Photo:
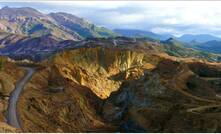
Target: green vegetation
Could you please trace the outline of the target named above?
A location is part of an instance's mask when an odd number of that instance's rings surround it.
[[[96,38],[97,37],[113,37],[117,36],[117,34],[110,30],[106,28],[102,27],[95,27],[94,30],[94,32],[93,32]]]
[[[201,51],[190,48],[185,47],[185,46],[186,45],[181,42],[177,41],[173,39],[169,39],[171,40],[168,40],[162,43],[164,44],[163,47],[164,51],[168,54],[172,56],[181,57],[192,57],[197,58],[204,59],[208,61],[215,62],[220,62],[221,60],[221,55],[205,52],[206,51]]]
[[[94,24],[88,24],[86,23],[84,27],[78,24],[74,24],[68,25],[70,24],[63,25],[66,27],[72,30],[73,31],[74,31],[83,38],[98,37],[96,38],[109,37],[113,37],[117,36],[117,34],[110,30],[106,28],[102,27],[95,26]]]

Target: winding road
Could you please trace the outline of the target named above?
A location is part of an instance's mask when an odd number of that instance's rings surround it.
[[[7,116],[7,120],[8,124],[17,128],[21,128],[18,117],[18,113],[16,108],[19,97],[21,92],[25,85],[30,79],[34,73],[35,71],[35,69],[34,68],[26,67],[21,67],[28,71],[27,72],[26,75],[19,81],[17,83],[15,88],[11,94],[10,94],[8,110]]]

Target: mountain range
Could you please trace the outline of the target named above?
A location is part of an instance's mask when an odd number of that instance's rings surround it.
[[[128,37],[139,37],[152,38],[158,40],[166,40],[170,38],[174,38],[175,36],[168,34],[158,34],[148,31],[133,29],[114,29],[114,32],[118,33],[120,35]]]
[[[221,38],[208,34],[201,34],[195,35],[189,34],[185,34],[179,37],[174,36],[169,34],[157,34],[152,32],[140,30],[132,29],[116,29],[113,31],[119,34],[119,35],[128,37],[147,38],[151,38],[157,40],[165,41],[171,38],[180,42],[180,44],[182,44],[186,46],[187,47],[196,49],[202,51],[208,52],[221,54],[220,47],[221,49]]]
[[[184,36],[179,38],[169,34],[158,34],[146,31],[129,29],[117,29],[113,31],[103,27],[98,26],[82,18],[66,13],[60,12],[56,13],[44,14],[32,8],[27,7],[19,8],[13,8],[5,7],[0,10],[0,125],[0,132],[51,132],[55,133],[72,132],[115,132],[128,132],[132,133],[145,132],[174,132],[178,133],[189,132],[221,132],[221,66],[220,41],[215,37],[208,35],[199,36],[193,35]]]
[[[3,7],[0,11],[0,27],[1,31],[2,31],[15,34],[22,34],[22,35],[38,37],[44,35],[51,35],[57,38],[58,39],[63,39],[80,40],[85,38],[94,37],[107,37],[116,35],[110,30],[106,29],[107,28],[97,26],[89,22],[88,21],[70,14],[64,13],[56,13],[44,14],[32,8],[27,7],[17,8]]]
[[[148,31],[143,30],[131,29],[115,29],[114,32],[118,33],[120,35],[128,37],[148,37],[159,40],[166,40],[170,38],[173,38],[183,42],[189,43],[191,42],[195,42],[202,43],[214,40],[220,41],[221,39],[221,38],[208,34],[199,34],[193,35],[195,34],[185,34],[179,37],[169,34],[159,34]]]
[[[196,43],[190,46],[192,47],[199,50],[208,51],[208,52],[221,54],[221,41],[215,40],[211,40],[211,41],[200,43]]]
[[[174,36],[170,34],[159,34],[148,31],[143,30],[129,29],[116,29],[112,30],[102,27],[96,25],[84,19],[71,14],[66,13],[62,12],[54,13],[44,14],[40,12],[35,9],[28,7],[17,8],[3,7],[0,11],[0,31],[16,34],[20,34],[30,36],[38,37],[44,35],[51,35],[59,39],[66,39],[79,40],[87,38],[100,37],[114,37],[119,35],[129,37],[147,37],[159,40],[166,40],[170,38],[174,38],[180,41],[185,42],[195,42],[202,43],[214,40],[220,41],[220,38],[207,34],[201,34],[197,35],[185,34],[179,37]]]
[[[16,59],[29,59],[37,61],[42,60],[46,58],[52,54],[67,48],[74,48],[78,44],[84,44],[85,40],[91,38],[93,40],[96,38],[110,38],[109,41],[112,42],[113,38],[119,36],[130,37],[125,39],[129,41],[129,38],[144,38],[151,42],[156,42],[159,44],[164,44],[163,46],[167,53],[171,55],[182,56],[186,56],[199,57],[207,59],[211,61],[216,61],[220,59],[219,56],[202,52],[203,51],[213,52],[217,52],[217,46],[213,47],[213,43],[209,43],[209,49],[206,48],[208,42],[200,43],[199,44],[199,40],[203,37],[208,36],[207,40],[212,39],[218,39],[214,37],[209,35],[203,35],[195,36],[188,35],[188,38],[186,38],[186,34],[179,38],[169,34],[158,34],[151,32],[139,30],[131,29],[116,29],[113,31],[106,28],[97,26],[94,24],[84,19],[71,14],[59,12],[57,13],[44,14],[32,8],[26,7],[21,8],[17,8],[3,7],[0,11],[0,54],[9,56]],[[219,46],[218,41],[212,41]],[[198,49],[200,51],[197,51],[190,48]],[[174,40],[171,46],[171,39]]]
[[[1,36],[8,34],[12,34],[11,36],[15,37],[16,35],[20,36],[15,38],[21,38],[21,36],[26,36],[25,38],[32,38],[44,36],[44,37],[50,37],[57,41],[68,40],[72,40],[77,41],[82,40],[88,38],[103,38],[121,36],[129,37],[146,38],[153,40],[159,41],[166,40],[170,38],[173,38],[182,42],[189,43],[186,46],[196,49],[211,52],[219,53],[221,52],[215,48],[220,47],[219,43],[220,38],[207,34],[201,34],[197,35],[185,34],[180,37],[177,37],[170,34],[157,34],[149,31],[132,29],[117,29],[111,30],[103,27],[97,26],[89,21],[71,14],[61,12],[55,13],[44,14],[40,12],[35,9],[28,7],[17,8],[3,7],[0,11],[0,26]],[[3,48],[7,42],[2,40],[2,45],[1,43],[0,48]]]
[[[188,43],[193,42],[195,42],[202,43],[215,40],[218,41],[220,41],[221,39],[221,38],[218,38],[218,37],[207,34],[203,34],[193,35],[189,34],[185,34],[183,35],[177,39],[184,42],[190,42]]]

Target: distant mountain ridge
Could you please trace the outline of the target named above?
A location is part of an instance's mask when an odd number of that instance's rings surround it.
[[[93,24],[86,20],[70,14],[64,13],[56,13],[44,14],[40,12],[35,9],[29,7],[13,8],[7,7],[3,7],[0,11],[0,30],[8,33],[19,34],[28,36],[41,37],[39,36],[49,35],[53,36],[58,39],[66,40],[67,39],[76,40],[80,40],[85,38],[96,37],[112,37],[117,35],[112,31],[103,27],[100,27]]]
[[[199,43],[192,46],[193,48],[209,52],[221,54],[221,41],[213,40],[211,41],[206,42],[202,43]]]
[[[91,39],[92,42],[100,43],[97,38],[103,39],[103,38],[107,39],[108,44],[112,43],[112,46],[116,41],[120,42],[123,40],[128,45],[135,44],[133,43],[138,41],[134,37],[138,38],[146,43],[154,42],[154,44],[162,44],[168,54],[178,56],[184,57],[188,56],[204,58],[213,61],[218,61],[219,56],[201,52],[204,51],[215,53],[220,53],[219,49],[221,49],[221,42],[216,40],[220,38],[209,35],[184,35],[179,38],[169,34],[157,34],[152,32],[140,30],[132,29],[116,29],[113,31],[106,28],[97,26],[94,24],[84,19],[71,14],[60,12],[56,13],[44,14],[32,8],[27,7],[17,8],[3,7],[0,11],[0,54],[10,56],[14,58],[21,59],[26,58],[30,59],[39,60],[43,59],[56,52],[61,50],[75,47],[81,40],[83,45],[87,40],[84,39]],[[190,42],[182,41],[182,39],[189,39]],[[208,42],[198,43],[201,41],[206,41],[209,40],[212,40]],[[196,51],[191,48],[200,50],[201,51]],[[122,36],[124,37],[115,38],[118,36]],[[116,46],[120,44],[118,43]]]
[[[116,34],[112,31],[108,29],[103,27],[99,27],[82,18],[80,18],[74,15],[62,12],[57,12],[59,13],[51,13],[48,15],[56,21],[56,23],[57,23],[62,26],[71,31],[75,31],[79,35],[84,38],[93,37],[107,37],[116,36]]]
[[[209,34],[201,34],[195,35],[189,34],[185,34],[183,35],[177,39],[184,42],[193,42],[193,41],[201,43],[204,42],[212,41],[213,40],[218,40],[216,41],[221,40],[221,38],[219,38]]]
[[[190,34],[185,34],[179,37],[173,36],[175,35],[167,34],[159,34],[152,32],[143,30],[131,29],[114,29],[114,32],[118,33],[120,35],[128,37],[147,37],[160,40],[166,40],[170,38],[173,38],[180,41],[188,43],[194,42],[198,42],[199,43],[211,41],[215,40],[217,41],[221,41],[221,38],[208,34],[198,34],[194,35]]]
[[[175,38],[175,36],[168,34],[158,34],[148,31],[133,29],[114,29],[114,32],[118,33],[120,35],[128,37],[147,37],[159,40],[166,40],[170,38]]]

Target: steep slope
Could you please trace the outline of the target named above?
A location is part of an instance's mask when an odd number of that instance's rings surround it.
[[[118,35],[116,34],[110,30],[103,27],[99,27],[93,24],[82,18],[80,18],[71,14],[63,13],[64,12],[60,12],[58,13],[50,13],[49,16],[53,18],[56,22],[57,23],[62,26],[71,31],[74,31],[83,38],[98,37],[112,37]]]
[[[3,7],[0,11],[0,27],[1,31],[7,32],[9,33],[20,34],[28,36],[41,37],[39,36],[49,35],[53,36],[58,39],[63,40],[71,39],[72,40],[80,40],[85,38],[94,37],[112,37],[118,35],[116,34],[110,30],[103,27],[100,27],[88,22],[88,21],[70,14],[64,13],[52,13],[47,15],[40,12],[32,8],[27,7],[17,8]]]
[[[28,35],[33,36],[39,36],[46,35],[50,34],[59,39],[68,39],[79,40],[80,38],[78,35],[71,31],[64,30],[60,26],[55,24],[51,18],[46,15],[43,14],[34,9],[30,8],[15,8],[3,7],[0,11],[0,18],[1,30],[11,33]]]
[[[70,40],[61,41],[51,35],[47,35],[39,37],[23,36],[24,35],[11,34],[2,32],[1,34],[0,32],[0,54],[2,55],[6,55],[14,59],[19,60],[27,59],[35,61],[39,61],[44,59],[51,55],[57,51],[62,50],[69,46],[76,44],[77,42]]]

